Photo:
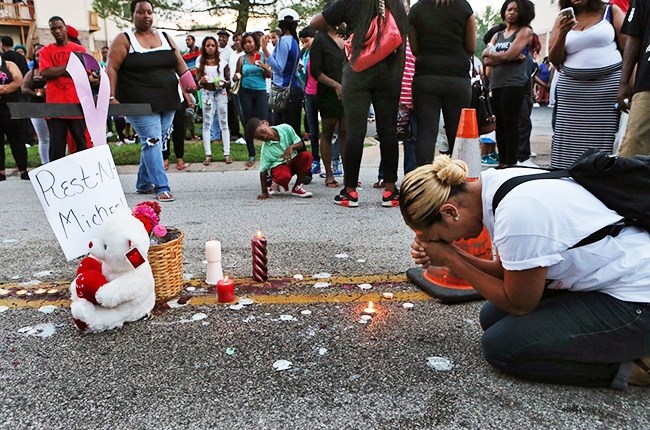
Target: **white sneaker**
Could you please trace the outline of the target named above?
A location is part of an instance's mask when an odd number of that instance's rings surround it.
[[[268,193],[271,195],[275,195],[280,194],[282,190],[281,189],[280,185],[273,181],[268,189]]]
[[[110,131],[106,133],[106,137],[109,138],[113,137],[114,133],[113,135],[113,132]]]
[[[540,106],[540,104],[536,102],[533,104],[534,109],[535,108],[539,108]]]
[[[125,138],[124,141],[127,144],[133,144],[137,141],[134,139]]]
[[[236,144],[245,145],[246,145],[246,140],[242,137],[238,138],[235,142]]]
[[[541,167],[529,159],[526,160],[521,162],[517,162],[516,165],[516,166],[527,167],[534,167],[538,168]]]
[[[295,196],[303,198],[308,198],[313,196],[313,193],[305,190],[304,189],[301,185],[298,185],[294,186],[291,192],[292,195]]]
[[[530,157],[534,158],[538,156],[537,155],[535,152],[531,152],[530,155]]]

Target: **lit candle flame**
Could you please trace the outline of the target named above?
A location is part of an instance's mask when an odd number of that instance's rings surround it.
[[[374,307],[374,304],[371,300],[370,302],[369,300],[368,305],[363,311],[364,314],[373,316],[372,315],[376,314],[376,311]]]
[[[224,282],[228,282],[229,278],[228,276],[224,276]]]
[[[256,233],[256,237],[261,238],[263,237],[263,234],[261,230],[258,230]]]

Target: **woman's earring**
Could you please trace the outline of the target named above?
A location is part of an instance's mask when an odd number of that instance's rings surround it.
[[[460,218],[458,215],[454,217],[455,222],[456,221],[459,221],[460,219]]]

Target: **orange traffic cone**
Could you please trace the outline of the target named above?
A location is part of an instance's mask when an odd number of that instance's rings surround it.
[[[468,283],[462,278],[454,274],[445,267],[430,267],[425,270],[421,268],[414,268],[407,270],[407,277],[413,282],[428,293],[446,303],[452,303],[480,299],[480,294]],[[481,171],[479,138],[476,113],[475,109],[462,109],[456,140],[451,158],[463,160],[468,166],[468,181],[478,180]],[[477,238],[466,240],[459,240],[453,243],[460,248],[476,257],[488,260],[493,260],[491,240],[485,228]]]

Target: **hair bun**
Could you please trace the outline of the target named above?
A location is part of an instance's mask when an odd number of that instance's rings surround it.
[[[468,173],[468,166],[464,161],[457,159],[452,159],[447,155],[438,155],[433,162],[433,171],[437,178],[444,184],[452,186],[461,184],[466,181]]]

